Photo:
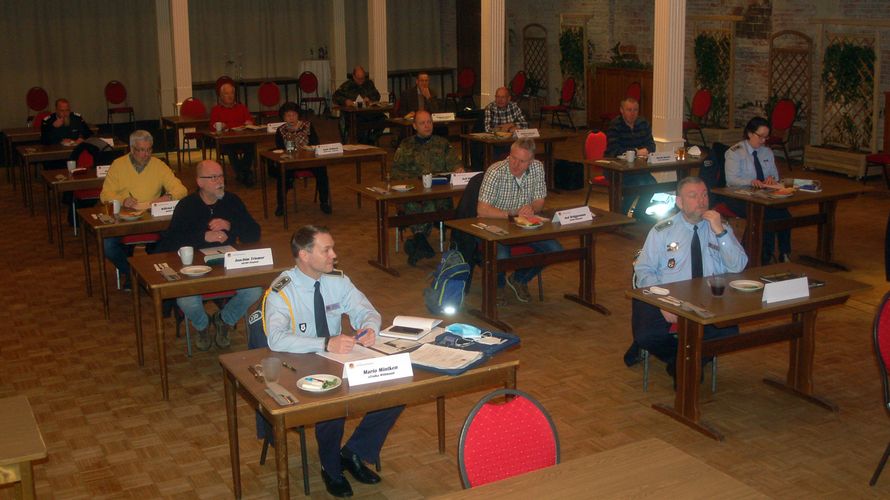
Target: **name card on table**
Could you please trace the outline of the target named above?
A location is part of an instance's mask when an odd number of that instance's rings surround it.
[[[450,182],[452,186],[464,186],[468,184],[470,180],[476,175],[483,173],[481,172],[464,172],[462,173],[452,173],[450,177]]]
[[[284,125],[285,122],[276,122],[272,123],[269,123],[266,125],[268,134],[269,133],[275,133],[280,126]]]
[[[326,144],[321,144],[315,147],[315,154],[317,157],[322,156],[339,155],[343,155],[343,147],[342,143],[330,143]]]
[[[448,113],[432,113],[431,118],[433,122],[454,121],[455,119],[455,113],[450,112]]]
[[[98,178],[102,178],[106,177],[109,169],[110,169],[110,165],[97,165],[96,168],[96,175]]]
[[[655,152],[649,154],[647,162],[651,165],[667,163],[674,162],[676,161],[676,157],[675,153],[669,152]]]
[[[556,211],[552,220],[553,223],[559,223],[562,225],[566,225],[576,223],[592,221],[593,219],[593,215],[588,206],[584,206],[580,207]]]
[[[809,285],[807,276],[799,278],[775,282],[766,284],[763,291],[762,302],[771,303],[800,298],[809,297]]]
[[[516,129],[514,134],[517,139],[532,139],[540,137],[539,130],[536,128],[531,128],[527,129]]]
[[[174,200],[170,201],[151,203],[151,215],[154,217],[158,217],[172,215],[177,204],[178,204],[178,200]]]
[[[273,258],[271,248],[239,251],[229,252],[225,254],[224,266],[226,270],[242,269],[246,268],[269,265],[273,265]]]
[[[350,386],[355,386],[414,376],[409,353],[399,354],[356,361],[347,362],[344,366],[344,378],[348,378]]]

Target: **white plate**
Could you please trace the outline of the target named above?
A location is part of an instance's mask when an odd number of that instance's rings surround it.
[[[299,389],[311,392],[326,392],[338,388],[342,384],[342,380],[338,377],[334,375],[324,374],[313,374],[299,379],[296,384]],[[319,389],[309,386],[303,386],[307,379],[312,379],[319,380],[323,382],[330,381],[334,381],[335,384],[325,389]]]
[[[517,223],[514,222],[515,225],[523,229],[529,230],[533,229],[537,229],[543,225],[543,221],[536,224],[525,225]]]
[[[748,280],[734,280],[729,283],[730,287],[737,290],[744,292],[753,292],[758,291],[764,288],[764,284],[758,281]]]
[[[125,215],[122,213],[117,216],[122,220],[125,221],[134,221],[138,220],[142,217],[143,213],[127,215]]]
[[[390,189],[401,192],[406,192],[411,190],[415,188],[414,187],[413,185],[398,184],[396,185],[392,185]]]
[[[773,193],[767,193],[768,198],[778,199],[782,199],[791,197],[794,193],[783,194]]]
[[[210,272],[213,269],[209,266],[201,265],[194,265],[192,266],[187,266],[180,269],[181,273],[187,276],[194,277],[202,276]]]
[[[271,151],[273,152],[271,153],[280,154],[284,153],[284,149],[275,149]]]

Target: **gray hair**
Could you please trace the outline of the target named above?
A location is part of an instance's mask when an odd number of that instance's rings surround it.
[[[147,130],[138,129],[131,133],[129,137],[129,144],[131,148],[135,147],[135,142],[146,142],[150,145],[153,145],[153,137]]]
[[[704,180],[699,177],[695,176],[688,176],[678,181],[676,188],[676,192],[678,196],[684,186],[691,184],[705,184]]]
[[[511,150],[519,148],[520,149],[524,149],[528,151],[534,155],[536,148],[535,143],[533,139],[517,139],[511,146]]]

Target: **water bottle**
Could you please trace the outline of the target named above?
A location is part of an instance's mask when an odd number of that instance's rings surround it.
[[[295,145],[293,141],[287,140],[289,141],[286,141],[285,147],[287,154],[292,154],[295,150]]]

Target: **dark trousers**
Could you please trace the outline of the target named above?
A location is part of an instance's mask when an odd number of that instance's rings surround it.
[[[790,230],[784,230],[778,232],[764,231],[763,235],[762,256],[762,261],[765,265],[771,261],[775,253],[776,240],[778,240],[779,253],[784,254],[791,254],[791,234]],[[787,219],[791,217],[790,212],[784,208],[766,208],[764,215],[765,222],[768,221]],[[746,203],[740,200],[725,198],[720,199],[736,214],[743,218],[746,218],[747,212]]]
[[[665,320],[659,308],[635,299],[632,302],[632,329],[635,342],[650,353],[665,362],[672,364],[676,362],[677,348],[677,338],[669,332],[672,324]],[[718,328],[708,324],[704,329],[704,341],[739,334],[738,326],[732,326],[724,328]]]
[[[232,144],[224,145],[221,149],[222,153],[226,154],[229,161],[232,165],[239,179],[244,177],[248,173],[252,171],[254,160],[254,150],[251,144]]]
[[[390,408],[371,412],[366,414],[348,441],[345,446],[355,453],[363,460],[370,463],[377,463],[382,446],[390,430],[403,410],[404,406]],[[342,473],[340,459],[341,442],[344,433],[345,417],[317,423],[315,429],[321,465],[330,477],[337,478]]]
[[[326,167],[317,167],[309,169],[315,178],[316,185],[319,195],[319,200],[322,205],[329,204],[330,189],[329,184],[329,180]],[[270,176],[276,179],[276,197],[279,207],[283,206],[280,172],[278,168],[274,168],[270,166],[267,171]],[[295,171],[291,170],[286,173],[284,193],[293,188],[295,179]]]

